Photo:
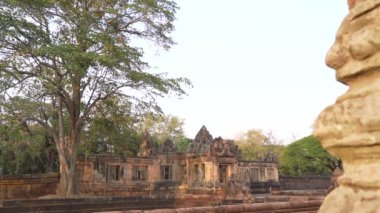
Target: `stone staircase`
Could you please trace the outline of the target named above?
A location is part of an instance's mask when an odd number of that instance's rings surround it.
[[[43,199],[17,200],[6,200],[0,201],[0,213],[38,212],[43,212],[47,213],[51,212],[85,213],[103,211],[130,210],[146,210],[153,209],[174,208],[175,201],[173,197],[87,197],[85,198],[65,198]]]

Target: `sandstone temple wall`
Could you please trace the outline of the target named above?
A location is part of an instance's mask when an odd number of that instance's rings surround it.
[[[249,186],[251,182],[255,182],[266,183],[264,182],[278,183],[278,166],[277,162],[265,161],[239,161],[235,157],[201,156],[190,154],[158,154],[148,157],[123,158],[114,156],[79,156],[77,165],[81,189],[82,193],[96,195],[143,195],[155,193],[167,193],[179,191],[186,193],[208,193],[220,194],[228,186],[239,187],[235,184]]]
[[[138,155],[134,157],[122,157],[109,154],[95,155],[78,155],[76,177],[79,183],[81,193],[85,195],[124,196],[133,196],[171,194],[204,194],[236,196],[248,196],[250,183],[270,183],[268,184],[260,185],[260,189],[266,189],[278,184],[278,164],[271,153],[261,161],[240,161],[240,149],[230,140],[225,140],[220,137],[214,139],[203,126],[192,143],[189,151],[185,153],[179,153],[175,148],[173,142],[168,139],[157,149],[153,147],[149,133],[145,131]],[[54,193],[58,182],[57,177],[43,176],[25,176],[28,180],[9,177],[5,185],[0,183],[2,196],[8,198],[15,196],[21,198]]]
[[[238,164],[238,173],[239,179],[240,179],[247,182],[278,182],[279,180],[278,167],[277,162],[273,162],[253,161],[239,161]]]
[[[59,182],[59,174],[55,173],[49,174],[34,174],[24,175],[0,176],[0,200],[6,199],[35,198],[46,195],[51,194],[55,194],[56,188]]]
[[[77,162],[79,179],[82,193],[86,194],[113,195],[142,195],[160,192],[165,193],[170,193],[176,190],[185,193],[191,193],[218,194],[226,192],[230,189],[237,193],[242,193],[247,191],[251,182],[260,183],[266,182],[271,183],[276,182],[278,186],[278,164],[273,153],[269,153],[265,158],[260,161],[241,161],[240,150],[233,140],[226,140],[219,137],[214,139],[207,129],[204,125],[195,137],[186,153],[180,153],[175,149],[174,144],[170,139],[166,140],[158,149],[154,148],[149,133],[145,132],[141,143],[139,152],[137,156],[125,158],[111,155],[90,155],[88,156],[80,155]]]
[[[279,180],[281,188],[281,190],[308,190],[321,189],[328,190],[331,185],[331,177],[327,176],[303,176],[299,177],[295,176],[279,176]]]

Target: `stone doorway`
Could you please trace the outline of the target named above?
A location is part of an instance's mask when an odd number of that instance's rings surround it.
[[[225,183],[227,180],[228,165],[223,164],[219,164],[219,182],[221,183]]]

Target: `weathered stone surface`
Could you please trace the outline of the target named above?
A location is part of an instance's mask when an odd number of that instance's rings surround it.
[[[315,190],[319,189],[324,191],[330,188],[332,184],[331,181],[330,177],[318,176],[279,176],[279,180],[281,184],[281,190]]]
[[[262,161],[269,162],[277,162],[277,159],[274,153],[272,152],[274,151],[269,151],[269,153],[268,151],[262,159]]]
[[[4,176],[0,176],[0,200],[9,199],[31,198],[35,198],[46,195],[51,194],[55,194],[57,186],[59,182],[59,174],[55,173],[49,174],[40,174],[26,175]]]
[[[147,157],[151,156],[154,152],[152,144],[152,139],[148,131],[145,131],[140,147],[139,154],[138,152],[138,157]]]
[[[193,141],[192,149],[193,153],[176,153],[173,142],[169,140],[165,141],[157,151],[154,151],[149,134],[146,131],[140,148],[139,157],[120,157],[108,155],[92,155],[88,156],[82,155],[78,156],[77,167],[80,184],[80,189],[82,194],[94,195],[119,195],[126,196],[155,195],[174,194],[178,195],[183,193],[217,195],[223,196],[227,193],[231,197],[235,198],[238,194],[241,199],[245,199],[250,191],[248,182],[278,182],[278,166],[277,162],[267,161],[239,161],[240,151],[233,141],[220,138],[213,139],[207,128],[203,126]]]
[[[240,158],[241,152],[238,147],[239,146],[235,145],[233,140],[225,140],[220,137],[213,139],[212,135],[210,134],[205,126],[203,126],[197,134],[191,145],[190,152],[199,155],[219,156],[222,157],[235,157]]]
[[[212,135],[210,134],[205,126],[202,126],[202,127],[197,134],[191,145],[190,149],[190,153],[196,153],[200,155],[210,155],[210,152],[213,139]]]
[[[354,6],[355,7],[356,4],[360,2],[364,1],[366,0],[347,0],[349,7],[351,10]]]
[[[120,210],[131,210],[135,212],[139,209],[142,211],[156,209],[173,209],[175,206],[175,199],[173,196],[163,197],[143,197],[139,196],[133,197],[107,197],[103,196],[99,197],[85,197],[70,198],[55,198],[33,199],[9,200],[0,201],[0,212],[12,213],[29,212],[79,212],[83,213],[99,211]]]
[[[213,141],[211,153],[216,156],[222,156],[235,157],[240,158],[241,154],[241,152],[238,146],[234,144],[234,141],[232,140],[225,140],[220,137],[219,137],[214,140]]]
[[[249,182],[245,182],[241,181],[240,180],[237,174],[233,174],[224,186],[225,196],[226,194],[225,199],[230,199],[249,200],[253,200],[251,193],[250,194]]]
[[[171,154],[176,153],[176,150],[174,146],[173,141],[172,141],[169,139],[167,139],[160,147],[159,152],[162,153]]]
[[[181,213],[213,213],[211,212],[220,213],[227,213],[250,212],[281,212],[285,213],[296,212],[315,212],[321,204],[321,201],[316,200],[314,201],[306,201],[284,202],[265,203],[251,204],[226,205],[211,207],[197,207],[177,209],[167,209],[153,210],[149,211],[149,210],[143,211],[146,213],[160,212],[163,213],[170,213],[174,212]],[[111,213],[122,213],[119,211],[115,211]],[[126,213],[134,213],[131,211],[126,211]]]
[[[344,20],[337,33],[336,40],[327,55],[326,64],[336,70],[337,80],[346,84],[350,87],[345,94],[338,98],[335,104],[325,109],[319,116],[315,124],[314,134],[320,139],[323,146],[331,153],[343,159],[344,173],[338,180],[340,186],[329,194],[321,208],[320,212],[378,212],[380,204],[376,204],[380,194],[380,115],[377,111],[380,107],[380,12],[380,0],[357,0],[348,2],[351,11]]]

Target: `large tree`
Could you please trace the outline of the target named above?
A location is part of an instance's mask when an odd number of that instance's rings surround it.
[[[310,135],[294,142],[288,145],[283,151],[280,160],[280,172],[285,175],[294,175],[298,176],[307,175],[329,175],[333,173],[336,168],[342,169],[342,165],[340,160],[332,156],[328,153],[323,148],[318,140],[312,135]]]
[[[51,172],[55,169],[56,161],[56,153],[52,139],[49,135],[47,130],[40,126],[29,122],[21,122],[23,117],[29,117],[32,115],[36,118],[43,120],[45,120],[46,111],[52,108],[42,103],[30,102],[29,100],[16,96],[7,100],[3,99],[0,99],[0,150],[0,166],[3,174],[37,173],[46,172]]]
[[[156,137],[159,143],[163,143],[167,139],[175,140],[184,137],[184,133],[183,128],[184,124],[184,120],[176,116],[159,114],[148,113],[143,115],[140,122],[138,123],[137,130],[143,133],[146,129],[152,136]]]
[[[282,143],[279,139],[275,137],[271,131],[265,132],[259,129],[251,129],[246,132],[240,134],[236,140],[237,145],[238,145],[242,152],[242,158],[245,160],[263,160],[269,153],[273,153],[278,160],[278,158],[283,148]]]
[[[125,100],[120,100],[116,96],[105,101],[98,106],[96,111],[90,118],[85,127],[83,142],[84,142],[80,148],[83,153],[109,153],[120,156],[136,156],[138,151],[139,151],[140,133],[135,130],[135,126],[138,120],[135,114],[132,110],[129,102]]]
[[[82,128],[90,114],[94,111],[99,103],[113,96],[123,96],[136,105],[155,106],[155,96],[173,92],[177,95],[185,94],[182,83],[189,84],[188,80],[184,78],[168,78],[162,74],[153,74],[148,72],[149,65],[143,61],[143,49],[136,45],[144,41],[153,42],[157,48],[169,49],[174,43],[170,36],[174,28],[173,23],[177,6],[173,1],[166,0],[13,0],[1,0],[0,6],[0,90],[3,99],[7,100],[17,95],[35,101],[43,101],[50,104],[53,108],[52,113],[48,120],[42,120],[32,116],[23,118],[23,121],[35,122],[46,127],[55,142],[59,157],[61,178],[57,193],[63,196],[70,196],[79,193],[75,178],[77,152]]]
[[[141,132],[148,131],[151,135],[153,139],[154,145],[158,146],[163,143],[168,139],[172,140],[177,150],[181,152],[185,152],[190,144],[191,140],[186,137],[183,130],[184,120],[176,116],[170,115],[148,113],[143,115],[138,124],[136,128],[137,132]]]

